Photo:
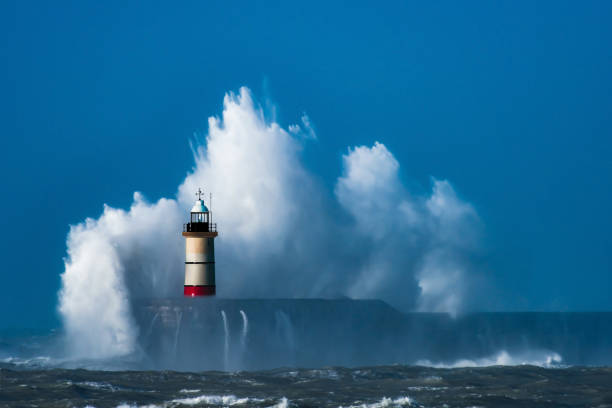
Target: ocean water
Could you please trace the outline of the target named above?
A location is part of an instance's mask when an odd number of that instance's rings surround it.
[[[15,407],[196,407],[451,407],[612,407],[612,367],[581,367],[547,368],[526,365],[447,369],[416,366],[386,366],[353,368],[333,367],[314,369],[281,368],[272,370],[232,372],[206,371],[198,372],[150,371],[107,371],[76,369],[42,369],[4,363],[0,371],[0,406]]]

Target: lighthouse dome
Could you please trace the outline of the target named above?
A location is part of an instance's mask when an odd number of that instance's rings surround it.
[[[197,199],[191,210],[192,213],[200,213],[207,212],[209,211],[207,207],[205,205],[203,201],[204,200],[199,199],[198,201]]]

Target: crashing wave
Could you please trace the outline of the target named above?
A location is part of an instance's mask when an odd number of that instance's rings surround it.
[[[416,362],[416,365],[438,368],[452,368],[475,367],[500,366],[508,366],[529,365],[549,368],[561,366],[563,359],[559,353],[547,351],[531,351],[516,355],[512,355],[506,351],[502,350],[496,354],[486,358],[470,359],[460,359],[450,363],[440,362],[435,363],[428,360],[420,360]]]

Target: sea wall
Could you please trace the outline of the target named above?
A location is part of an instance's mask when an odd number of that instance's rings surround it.
[[[612,364],[612,313],[478,313],[455,317],[434,313],[402,313],[379,300],[321,299],[248,299],[183,298],[146,301],[136,306],[134,312],[140,328],[139,341],[144,364],[152,368],[166,368],[186,370],[223,369],[232,370],[259,369],[283,366],[315,367],[327,365],[358,366],[388,364],[472,365],[503,363],[564,364],[581,365]]]

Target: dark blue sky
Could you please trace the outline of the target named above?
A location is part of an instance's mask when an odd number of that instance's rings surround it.
[[[136,189],[152,200],[173,194],[193,162],[188,142],[195,132],[206,132],[208,116],[220,113],[223,93],[246,84],[261,101],[273,100],[281,125],[296,123],[304,110],[317,129],[318,141],[307,145],[304,160],[330,192],[341,169],[341,156],[349,145],[384,143],[400,162],[402,178],[418,192],[430,189],[430,176],[449,179],[461,196],[475,206],[486,226],[486,270],[498,290],[490,308],[502,310],[612,310],[612,216],[612,3],[608,2],[328,2],[267,2],[181,2],[179,7],[166,2],[18,2],[3,2],[0,20],[4,55],[1,71],[2,230],[0,245],[3,263],[0,288],[0,326],[50,327],[57,324],[55,309],[69,225],[101,213],[103,203],[127,208]]]

